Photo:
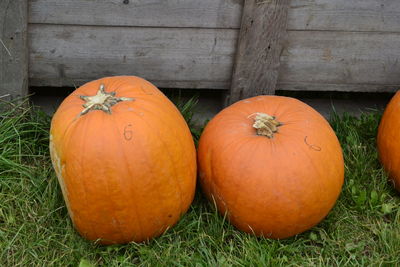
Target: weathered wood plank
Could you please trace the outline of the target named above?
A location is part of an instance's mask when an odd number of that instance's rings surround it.
[[[326,30],[349,31],[369,31],[400,32],[400,0],[308,0],[291,0],[288,21],[288,30]]]
[[[147,79],[162,87],[178,87],[221,89],[227,89],[230,84],[235,46],[237,38],[238,31],[229,29],[154,28],[79,26],[31,25],[29,34],[30,48],[30,81],[33,86],[72,86],[105,76],[116,75],[136,75]]]
[[[77,27],[71,31],[69,26],[40,25],[32,24],[31,37],[32,52],[30,81],[35,85],[72,86],[106,75],[133,74],[146,76],[161,87],[194,88],[216,88],[227,89],[230,85],[230,75],[238,30],[220,30],[180,29],[169,29],[168,27],[223,28],[238,28],[244,0],[165,1],[157,0],[132,0],[127,4],[123,4],[123,0],[80,0],[29,0],[31,23],[41,23],[84,24],[122,26],[152,26],[145,29],[122,27]],[[326,84],[325,90],[349,91],[353,90],[380,91],[392,91],[394,87],[399,86],[399,38],[396,32],[400,32],[400,0],[291,0],[288,17],[289,44],[283,53],[278,89],[291,90],[319,90],[321,85]],[[207,54],[206,50],[213,46],[215,35],[219,49]],[[15,1],[0,1],[1,5]],[[5,51],[0,42],[0,51]],[[154,28],[150,27],[167,27],[168,29]],[[388,33],[373,33],[377,31]],[[68,34],[74,35],[69,39]]]
[[[130,0],[126,5],[124,0],[63,0],[29,0],[29,7],[30,12],[29,23],[67,24],[113,26],[142,26],[165,27],[195,27],[218,28],[239,28],[244,0],[176,0],[172,1],[160,0]],[[395,0],[291,0],[288,17],[288,30],[327,30],[350,31],[375,31],[400,32],[400,1]]]
[[[230,81],[207,81],[199,80],[191,81],[167,80],[157,80],[151,79],[150,81],[159,88],[187,89],[211,89],[216,90],[229,88]],[[74,87],[76,88],[90,81],[100,78],[105,77],[105,75],[100,76],[95,76],[91,79],[83,78],[84,77],[73,79],[60,79],[56,77],[54,78],[30,78],[29,81],[32,86],[40,87],[44,86],[49,87]]]
[[[327,32],[313,31],[309,32],[301,31],[292,31],[288,33],[288,45],[282,54],[279,83],[288,83],[351,84],[386,85],[400,85],[400,33],[378,33],[356,32]]]
[[[240,24],[241,11],[244,0],[175,0],[171,1],[161,0],[99,0],[95,1],[91,0],[29,0],[30,8],[30,12],[29,23],[36,23],[63,24],[88,25],[115,26],[138,26],[161,27],[190,27],[213,28],[238,28]]]
[[[282,82],[277,84],[277,90],[298,91],[327,91],[350,92],[396,92],[399,88],[399,84],[395,85],[385,84],[335,84],[323,83],[301,82]]]
[[[27,17],[28,13],[27,4],[27,0],[2,0],[0,3],[0,83],[0,96],[2,100],[15,98],[27,95],[28,89],[28,69],[27,24]]]
[[[244,8],[241,29],[240,31],[238,48],[236,56],[231,88],[229,99],[229,103],[233,103],[241,99],[262,94],[274,94],[276,83],[278,78],[280,57],[283,47],[283,40],[286,34],[288,4],[288,0],[265,1],[253,0],[246,0]]]

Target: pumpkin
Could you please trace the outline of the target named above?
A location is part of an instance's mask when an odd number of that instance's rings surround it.
[[[278,239],[286,238],[308,230],[322,220],[333,207],[340,193],[344,180],[344,165],[341,147],[335,134],[327,121],[311,107],[296,99],[278,96],[258,96],[237,102],[219,113],[206,126],[199,141],[198,160],[200,183],[207,198],[214,203],[221,214],[226,215],[230,222],[240,230],[269,238]]]
[[[96,240],[102,244],[112,244],[145,241],[161,234],[176,223],[187,210],[193,200],[196,181],[196,152],[189,128],[178,110],[155,86],[142,78],[129,76],[109,77],[90,82],[77,89],[64,100],[52,118],[50,134],[50,145],[51,157],[69,214],[75,227],[82,236],[90,240]]]
[[[379,125],[377,139],[377,143],[379,158],[384,168],[387,172],[390,180],[393,184],[396,189],[400,192],[400,92],[397,92],[388,104],[384,112]]]

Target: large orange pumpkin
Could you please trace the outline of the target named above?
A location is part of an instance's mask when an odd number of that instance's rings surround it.
[[[386,107],[379,126],[377,138],[377,143],[380,161],[389,175],[390,180],[393,182],[395,188],[400,192],[400,92],[397,92]]]
[[[188,126],[175,106],[152,84],[138,77],[123,76],[105,78],[90,82],[77,89],[63,101],[52,119],[50,135],[50,144],[51,156],[68,210],[74,225],[81,235],[90,240],[98,240],[103,244],[135,242],[143,241],[159,235],[176,223],[182,214],[186,212],[193,199],[196,180],[196,154],[194,144]]]
[[[240,101],[225,109],[213,118],[206,127],[199,141],[198,158],[201,185],[207,197],[215,203],[220,213],[226,214],[231,223],[241,230],[270,238],[278,239],[290,237],[311,228],[323,219],[333,207],[340,193],[344,179],[344,165],[341,147],[335,134],[326,120],[317,112],[309,106],[293,98],[274,96],[259,96]]]

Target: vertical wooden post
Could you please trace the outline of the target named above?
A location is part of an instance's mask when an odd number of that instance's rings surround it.
[[[28,7],[27,0],[1,0],[0,3],[0,98],[3,100],[7,100],[18,97],[27,95],[28,91],[28,58],[27,35],[27,27]]]
[[[241,99],[262,94],[274,94],[279,72],[280,56],[283,49],[283,43],[286,38],[287,18],[289,4],[289,0],[245,0],[241,28],[239,36],[237,53],[233,73],[230,95],[228,101],[229,105]]]

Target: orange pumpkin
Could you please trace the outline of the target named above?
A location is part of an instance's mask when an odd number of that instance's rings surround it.
[[[52,119],[50,135],[50,147],[52,162],[56,172],[69,213],[74,225],[81,235],[90,240],[99,240],[101,244],[124,243],[132,241],[140,242],[159,235],[176,223],[182,214],[186,212],[194,197],[196,178],[196,154],[193,140],[187,125],[177,108],[152,84],[138,77],[123,76],[105,78],[90,82],[77,89],[63,101]]]
[[[380,160],[386,171],[388,172],[390,180],[393,182],[395,188],[400,192],[400,92],[397,92],[391,100],[387,106],[382,117],[378,130],[377,141],[378,151]]]
[[[333,207],[341,191],[344,179],[344,165],[341,147],[335,134],[326,120],[317,112],[309,106],[293,98],[274,96],[258,96],[235,103],[221,112],[209,122],[200,138],[198,152],[199,173],[202,188],[208,198],[215,203],[220,213],[226,214],[231,223],[240,230],[269,238],[280,239],[289,237],[305,231],[320,222]]]

